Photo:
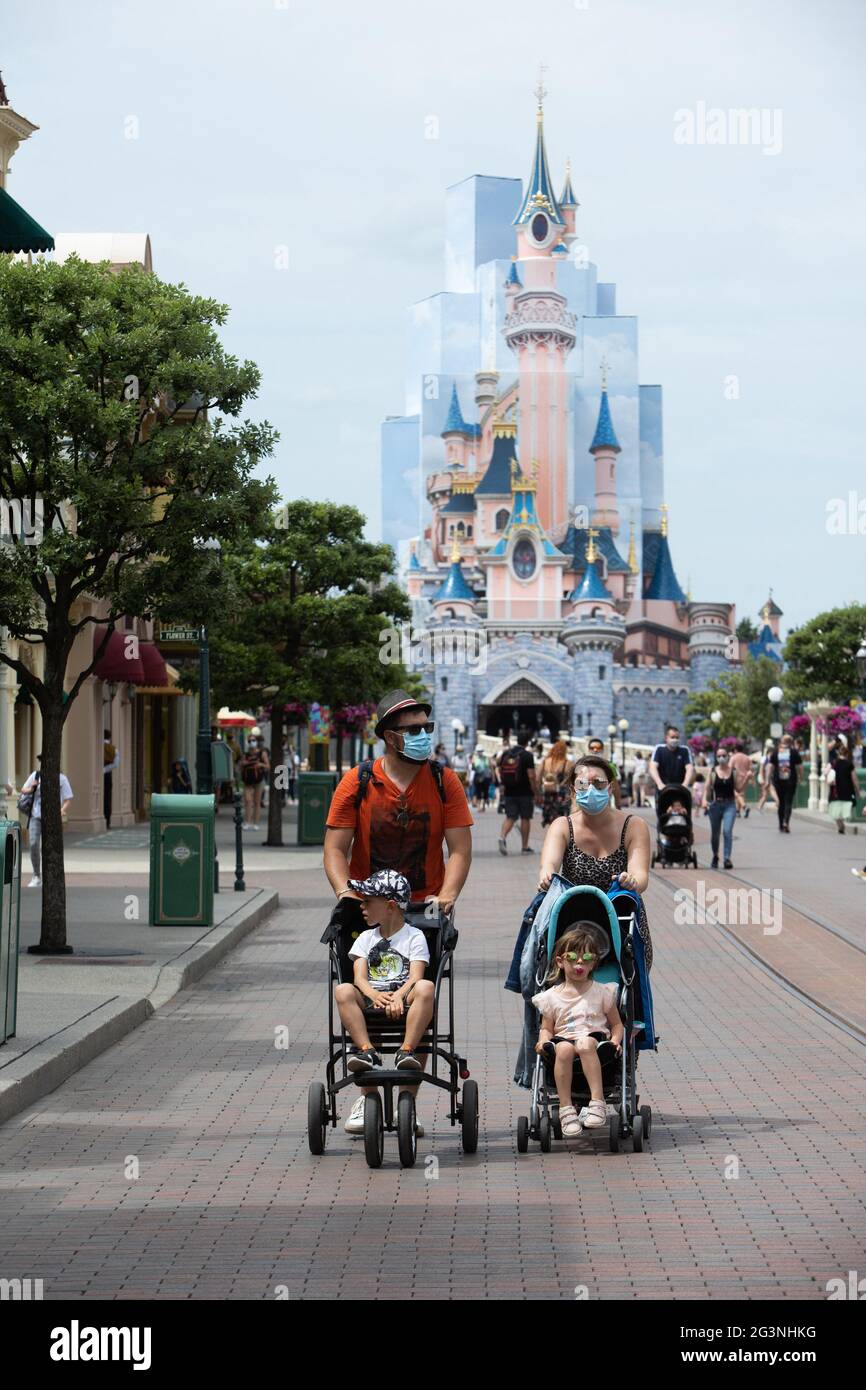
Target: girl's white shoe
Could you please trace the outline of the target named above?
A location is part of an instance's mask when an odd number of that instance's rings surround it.
[[[559,1116],[562,1133],[564,1138],[577,1137],[582,1133],[583,1126],[574,1106],[567,1106],[560,1109]]]
[[[604,1101],[591,1101],[588,1106],[584,1107],[581,1112],[579,1118],[580,1123],[586,1128],[602,1127],[607,1121],[607,1108]]]

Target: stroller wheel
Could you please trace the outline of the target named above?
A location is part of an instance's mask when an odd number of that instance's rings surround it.
[[[417,1149],[415,1099],[412,1092],[404,1091],[398,1097],[397,1127],[398,1149],[401,1167],[413,1167],[416,1160]]]
[[[559,1113],[557,1110],[554,1114],[552,1121],[552,1130],[554,1139],[558,1141],[562,1140],[563,1136],[562,1127],[559,1117]]]
[[[621,1117],[618,1110],[616,1113],[611,1115],[609,1123],[609,1145],[611,1153],[616,1153],[620,1152],[621,1144]]]
[[[364,1115],[364,1141],[365,1157],[370,1168],[379,1168],[382,1164],[384,1152],[384,1130],[382,1104],[378,1091],[372,1091],[365,1096]]]
[[[632,1130],[633,1150],[638,1153],[643,1151],[645,1134],[644,1133],[643,1115],[639,1112],[634,1116]]]
[[[552,1143],[552,1136],[550,1118],[546,1115],[540,1120],[539,1131],[540,1145],[542,1152],[546,1153],[551,1151]]]
[[[529,1122],[527,1116],[522,1115],[518,1118],[517,1127],[517,1148],[519,1153],[527,1153],[529,1145]]]
[[[640,1107],[640,1112],[643,1122],[643,1136],[645,1141],[649,1140],[651,1134],[652,1124],[652,1111],[649,1105]]]
[[[308,1093],[308,1143],[311,1154],[318,1156],[324,1153],[325,1149],[328,1116],[325,1087],[321,1082],[315,1082],[310,1085]]]
[[[478,1086],[474,1080],[467,1080],[464,1085],[462,1091],[461,1123],[462,1133],[462,1146],[465,1154],[474,1154],[477,1149],[478,1140],[479,1118]]]

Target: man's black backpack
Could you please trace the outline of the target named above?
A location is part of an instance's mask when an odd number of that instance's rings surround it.
[[[507,790],[516,787],[519,782],[524,750],[518,746],[506,749],[500,758],[499,771],[503,787]]]
[[[365,797],[369,783],[373,776],[373,760],[367,759],[358,764],[358,789],[355,799],[355,809],[359,808]],[[444,804],[446,800],[442,765],[435,759],[430,759],[428,763],[439,793],[440,799]]]

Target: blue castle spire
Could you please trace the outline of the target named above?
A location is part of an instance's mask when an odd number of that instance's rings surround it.
[[[559,204],[560,208],[577,208],[579,205],[573,190],[571,175],[571,170],[570,161],[567,161],[565,183],[559,199]]]
[[[613,603],[613,596],[607,589],[597,569],[597,561],[594,560],[587,565],[581,584],[575,588],[570,596],[570,601],[591,600],[603,600]]]
[[[432,603],[436,603],[448,601],[467,601],[473,604],[476,600],[477,596],[467,582],[463,574],[459,557],[459,550],[456,546],[452,554],[452,561],[448,574],[440,587],[433,596]]]
[[[616,452],[621,452],[611,418],[606,384],[603,384],[598,418],[594,437],[589,452],[595,452],[604,448]]]
[[[651,581],[644,595],[646,600],[666,600],[678,603],[686,603],[686,596],[680,585],[675,573],[665,529],[660,535],[655,566]]]
[[[541,212],[545,213],[551,222],[557,226],[566,226],[557,202],[549,172],[544,139],[542,98],[543,90],[539,87],[538,98],[536,148],[531,171],[522,203],[512,225],[517,226],[527,224],[536,213]]]
[[[512,260],[509,272],[506,281],[506,285],[514,285],[522,289],[522,285],[517,268],[516,260]]]

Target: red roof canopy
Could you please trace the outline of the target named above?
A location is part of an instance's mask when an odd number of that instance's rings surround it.
[[[144,669],[145,677],[143,685],[164,687],[169,685],[169,681],[166,662],[154,644],[150,642],[140,642],[139,647],[140,656]]]
[[[145,646],[150,645],[141,642],[133,643],[126,640],[135,637],[133,633],[115,630],[109,637],[107,646],[94,667],[93,676],[105,682],[146,684],[145,665],[142,658]],[[98,649],[105,635],[105,627],[95,627],[94,632],[94,652]],[[137,649],[138,653],[136,658],[130,654]],[[162,679],[157,683],[165,683]]]

